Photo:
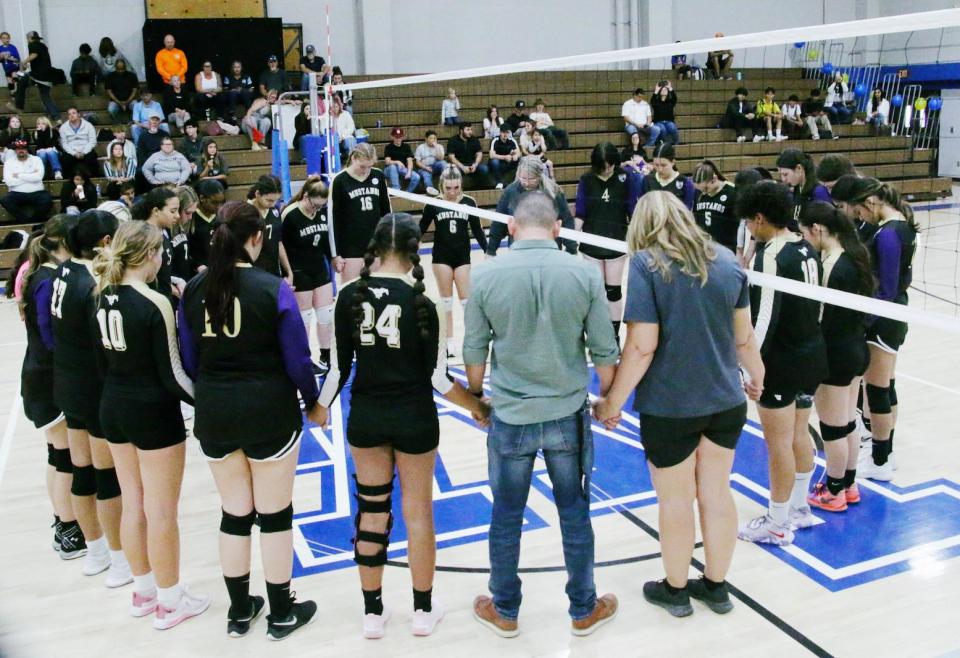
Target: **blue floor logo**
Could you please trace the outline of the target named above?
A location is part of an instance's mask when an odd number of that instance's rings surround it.
[[[793,546],[767,549],[775,556],[833,592],[913,569],[929,569],[939,561],[960,555],[960,486],[950,481],[938,480],[907,488],[871,482],[861,483],[862,502],[842,514],[814,511],[818,521],[811,529],[798,531]],[[331,425],[325,433],[315,426],[305,431],[297,474],[300,494],[306,487],[311,493],[306,504],[300,503],[295,518],[296,577],[353,566],[352,536],[355,511],[352,483],[353,468],[345,438],[345,425],[349,410],[349,386],[331,412]],[[626,413],[621,427],[613,431],[594,425],[595,463],[591,486],[593,516],[655,504],[656,500],[637,433],[637,418]],[[486,540],[493,498],[484,473],[468,483],[452,477],[442,459],[438,458],[433,489],[438,549]],[[731,482],[735,491],[765,505],[768,481],[766,452],[759,427],[749,424],[740,439]],[[394,523],[389,551],[391,560],[406,555],[406,531],[400,511],[399,485],[394,489]],[[459,422],[478,432],[469,416],[437,396],[442,428]],[[546,468],[534,472],[533,486],[547,498],[551,497]],[[527,508],[523,531],[547,527],[549,523]],[[481,436],[471,449],[486,450]],[[822,474],[824,464],[818,459],[816,478]]]

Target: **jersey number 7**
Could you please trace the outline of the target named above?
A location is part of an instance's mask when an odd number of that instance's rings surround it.
[[[375,310],[369,302],[364,302],[362,306],[363,316],[360,328],[361,346],[373,346],[376,342],[376,337],[371,333],[375,330],[376,334],[385,339],[387,347],[400,349],[400,341],[399,320],[403,309],[397,304],[390,304],[385,307],[378,318],[375,317]]]

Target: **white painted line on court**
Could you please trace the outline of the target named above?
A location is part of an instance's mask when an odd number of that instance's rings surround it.
[[[0,485],[2,485],[7,461],[14,435],[19,414],[21,402],[20,393],[20,383],[18,382],[9,413],[6,427],[2,439],[0,439]]]
[[[960,390],[947,387],[921,378],[906,374],[901,371],[897,371],[895,376],[899,379],[905,379],[926,385],[960,397]]]
[[[26,341],[14,341],[16,342],[0,343],[0,347],[7,347],[16,346],[27,345]]]

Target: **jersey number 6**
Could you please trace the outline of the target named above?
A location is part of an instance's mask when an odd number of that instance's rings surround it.
[[[363,316],[360,328],[361,346],[373,346],[377,338],[371,333],[374,329],[380,337],[384,338],[388,347],[400,349],[400,340],[399,321],[402,309],[399,305],[389,304],[383,310],[379,318],[375,318],[375,310],[369,302],[364,302],[362,306]]]

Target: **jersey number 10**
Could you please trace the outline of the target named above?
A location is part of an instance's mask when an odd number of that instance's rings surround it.
[[[385,340],[388,347],[400,349],[400,339],[399,320],[403,309],[399,305],[393,304],[387,305],[380,314],[379,318],[375,317],[375,310],[369,302],[363,302],[362,307],[363,315],[360,330],[361,346],[375,346],[376,340],[373,331]]]
[[[120,311],[115,309],[108,311],[102,308],[97,311],[96,316],[100,330],[102,343],[105,349],[121,352],[127,350],[123,327],[123,320]]]

